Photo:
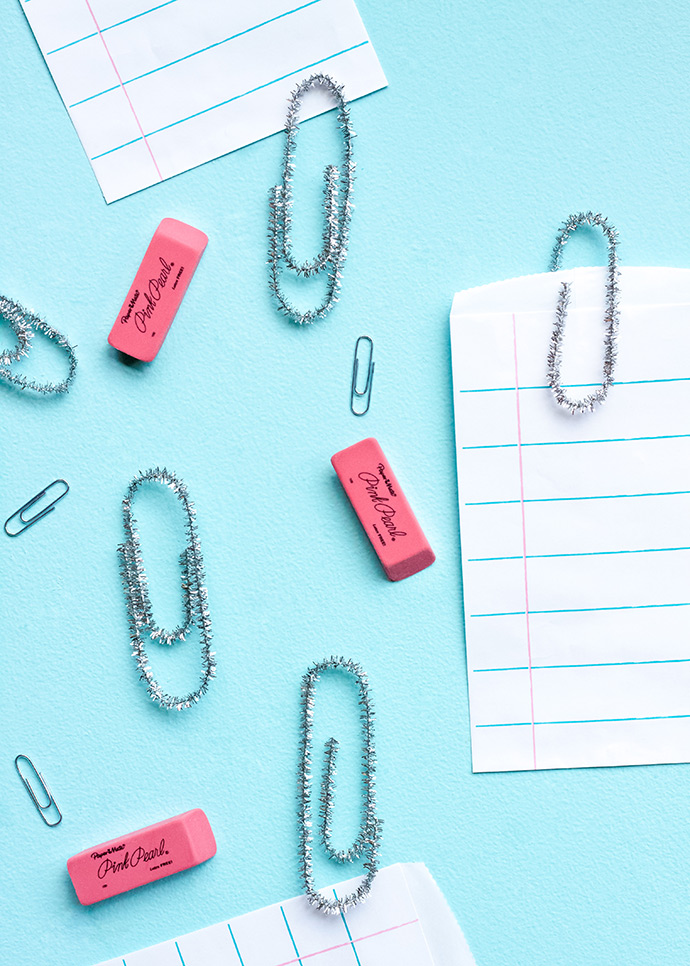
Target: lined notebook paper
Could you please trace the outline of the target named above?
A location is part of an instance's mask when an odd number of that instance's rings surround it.
[[[566,330],[563,374],[576,396],[602,380],[604,270],[584,269],[519,279],[455,295],[451,323],[464,602],[474,771],[617,765],[690,761],[690,271],[627,268],[621,278],[622,308],[616,381],[606,404],[591,414],[573,417],[554,402],[545,380],[547,352],[560,280],[571,278],[573,298]]]
[[[299,966],[306,963],[316,966],[446,966],[475,966],[462,934],[438,888],[423,865],[392,865],[379,873],[368,902],[341,916],[326,916],[311,907],[305,897],[292,899],[109,961],[100,966]],[[348,894],[356,879],[327,891],[336,895]],[[425,934],[425,926],[429,932],[429,942]]]
[[[314,72],[328,73],[345,86],[347,99],[354,99],[385,86],[387,82],[353,0],[255,0],[243,4],[217,0],[20,0],[47,63],[108,203],[281,130],[284,125],[288,96],[300,80]],[[305,99],[302,117],[310,117],[334,106],[323,93]]]

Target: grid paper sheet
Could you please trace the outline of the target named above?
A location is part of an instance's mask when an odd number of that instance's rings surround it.
[[[259,910],[140,951],[110,960],[99,966],[297,966],[307,963],[317,966],[434,966],[416,908],[408,887],[403,866],[395,865],[382,870],[378,875],[369,900],[342,916],[327,916],[314,909],[303,896]],[[329,891],[338,896],[348,893],[357,880],[352,880]],[[458,962],[460,966],[474,966],[468,951]]]
[[[111,202],[283,129],[289,95],[299,81],[315,72],[329,73],[343,85],[350,101],[386,86],[386,79],[353,0],[256,0],[242,4],[217,0],[20,0],[47,64],[93,168],[107,202]],[[305,101],[302,117],[310,117],[334,107],[324,92],[313,92]]]
[[[622,308],[616,381],[606,404],[591,414],[574,417],[555,403],[545,381],[547,354],[560,281],[571,278],[573,298],[566,328],[563,375],[575,396],[602,379],[604,270],[584,269],[513,280],[455,295],[451,321],[464,600],[474,771],[489,771],[619,765],[690,761],[690,271],[627,268],[621,276]]]

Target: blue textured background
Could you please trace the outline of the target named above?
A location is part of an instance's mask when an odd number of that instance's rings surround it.
[[[267,295],[265,262],[266,190],[277,181],[283,138],[275,136],[107,208],[17,2],[2,0],[0,291],[35,308],[79,345],[79,375],[68,398],[35,400],[0,385],[0,516],[7,515],[50,480],[64,475],[73,489],[54,514],[16,541],[0,538],[2,580],[0,822],[0,959],[13,966],[84,966],[298,893],[294,810],[299,680],[308,663],[340,651],[364,663],[378,704],[379,812],[386,819],[383,861],[424,860],[442,886],[482,966],[678,966],[689,958],[688,766],[471,776],[447,320],[454,290],[545,269],[556,228],[569,212],[588,207],[605,212],[622,233],[621,255],[626,264],[690,265],[687,210],[690,33],[682,4],[579,0],[575,3],[360,0],[360,8],[391,85],[353,106],[359,178],[343,300],[325,323],[302,331],[277,315]],[[149,705],[131,662],[115,549],[122,535],[120,501],[135,472],[164,463],[185,478],[198,510],[219,663],[218,681],[196,710],[169,716]],[[212,863],[89,909],[78,906],[63,865],[73,852],[195,806],[208,811],[220,848]],[[169,215],[206,230],[210,244],[160,356],[151,366],[125,367],[106,344],[106,335],[157,222]],[[386,582],[331,471],[330,454],[368,434],[380,438],[439,557],[432,569],[397,585]],[[173,557],[180,539],[158,496],[141,499],[144,550],[161,619],[175,617]],[[18,751],[31,755],[44,771],[66,816],[57,830],[42,826],[11,765]],[[371,414],[356,421],[347,410],[353,340],[365,331],[375,339],[377,365]],[[307,124],[301,144],[306,198],[315,197],[331,121]],[[156,666],[176,681],[196,679],[194,647],[186,655],[155,654]],[[603,247],[578,237],[569,245],[568,264],[603,259]],[[335,716],[347,721],[347,690],[329,686]],[[305,251],[317,231],[302,202]],[[343,836],[353,821],[353,796],[344,795]]]

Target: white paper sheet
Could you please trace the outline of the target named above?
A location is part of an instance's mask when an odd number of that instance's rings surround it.
[[[287,99],[299,81],[315,72],[326,72],[343,85],[350,101],[386,86],[386,79],[353,0],[255,0],[243,4],[217,0],[20,0],[20,1],[108,203],[274,133],[284,127]],[[305,101],[302,117],[311,117],[334,106],[325,94],[312,93]]]
[[[321,966],[474,966],[474,960],[442,894],[422,864],[390,866],[380,872],[368,901],[342,916],[327,916],[313,909],[303,896],[259,910],[146,949],[110,960],[100,966],[257,966],[297,966],[308,963]],[[356,879],[327,891],[341,895],[350,891]]]
[[[560,280],[571,278],[573,295],[564,345],[564,377],[576,396],[602,380],[604,270],[584,269],[517,279],[455,295],[451,323],[465,619],[474,771],[488,771],[637,764],[690,761],[690,270],[626,268],[621,277],[622,308],[616,381],[606,404],[592,414],[572,416],[556,404],[545,382],[546,359]]]

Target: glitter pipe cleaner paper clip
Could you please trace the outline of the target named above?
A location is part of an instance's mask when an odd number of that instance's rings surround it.
[[[332,656],[310,667],[303,678],[301,689],[302,714],[301,725],[301,757],[299,775],[299,794],[300,871],[307,897],[312,905],[325,914],[340,914],[366,900],[378,870],[378,857],[382,823],[376,816],[375,787],[376,761],[373,736],[374,716],[367,677],[360,665],[351,660]],[[366,873],[356,890],[345,897],[328,899],[315,888],[313,867],[312,772],[313,765],[312,751],[315,687],[322,673],[332,670],[343,670],[355,677],[358,686],[360,712],[363,734],[363,746],[361,760],[363,780],[363,810],[361,826],[356,840],[348,850],[336,850],[332,843],[332,821],[338,741],[331,737],[325,746],[325,766],[320,798],[320,815],[319,838],[327,857],[339,863],[349,863],[365,854],[364,866]]]
[[[6,321],[17,337],[17,345],[12,349],[0,351],[0,377],[23,390],[28,389],[41,394],[59,394],[67,392],[75,376],[77,361],[74,349],[63,335],[49,325],[36,315],[27,310],[18,303],[0,295],[0,317]],[[11,372],[10,365],[28,354],[34,331],[41,332],[66,352],[69,362],[68,374],[64,381],[57,383],[39,383],[20,374]]]
[[[563,249],[571,234],[581,225],[601,228],[608,242],[608,275],[606,285],[606,297],[603,375],[601,387],[581,399],[573,399],[563,390],[561,372],[563,341],[570,297],[570,282],[561,283],[556,312],[556,317],[549,348],[547,377],[556,401],[573,414],[593,411],[595,405],[604,403],[612,385],[617,354],[617,338],[619,326],[619,294],[618,279],[620,275],[617,251],[618,231],[600,214],[590,212],[570,215],[562,227],[553,250],[551,270],[557,272],[561,267]]]
[[[118,549],[121,560],[121,572],[129,619],[132,651],[142,679],[152,700],[169,710],[188,708],[199,700],[207,690],[216,668],[215,653],[210,649],[212,636],[211,621],[208,610],[204,568],[196,522],[196,511],[188,496],[186,485],[165,468],[155,468],[135,478],[130,485],[123,503],[124,528],[127,539]],[[184,602],[185,624],[172,631],[163,630],[154,622],[136,522],[132,510],[132,498],[140,485],[151,482],[160,483],[169,487],[183,504],[187,517],[187,546],[180,556],[181,580]],[[199,628],[201,639],[202,674],[199,689],[184,696],[174,696],[166,693],[155,680],[144,645],[144,635],[162,644],[171,645],[178,641],[183,641],[195,626]]]
[[[343,88],[327,75],[315,74],[298,85],[290,98],[285,127],[286,135],[283,169],[283,183],[271,189],[269,224],[269,285],[280,309],[294,321],[301,324],[312,323],[315,319],[324,317],[338,300],[343,266],[346,258],[352,209],[351,197],[356,163],[352,159],[352,140],[354,136],[350,123],[349,110],[343,95]],[[321,88],[331,93],[338,105],[337,119],[343,135],[344,156],[342,166],[328,165],[325,170],[324,209],[325,218],[323,250],[311,261],[299,262],[295,259],[291,236],[296,137],[299,126],[299,113],[303,95],[313,88]],[[296,308],[283,292],[280,285],[281,265],[298,275],[308,277],[326,273],[328,278],[327,290],[322,302],[317,308],[303,312]],[[344,182],[342,197],[338,187],[340,181]]]

